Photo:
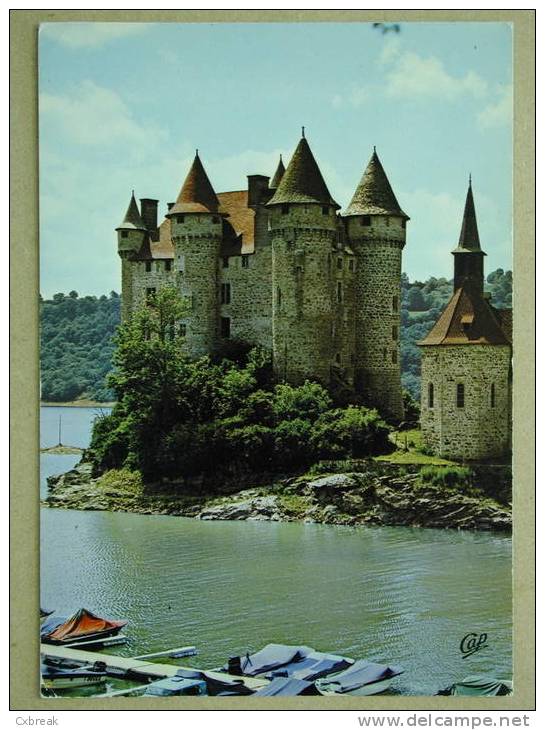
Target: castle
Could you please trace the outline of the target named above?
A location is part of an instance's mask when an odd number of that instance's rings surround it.
[[[375,149],[347,209],[340,215],[339,206],[331,196],[304,134],[305,129],[286,170],[281,158],[274,176],[248,175],[248,190],[216,193],[197,153],[175,203],[169,203],[164,221],[158,226],[156,199],[143,198],[139,209],[133,194],[125,218],[117,230],[122,269],[122,317],[127,320],[133,310],[166,284],[176,285],[187,303],[187,315],[180,324],[189,355],[196,357],[214,352],[230,339],[271,350],[276,378],[298,385],[308,379],[350,390],[395,422],[403,419],[399,340],[401,259],[406,237],[407,216],[398,203]]]
[[[481,248],[470,178],[458,247],[453,250],[454,262],[454,293],[433,328],[419,344],[422,350],[421,373],[421,426],[424,439],[435,454],[459,460],[478,460],[501,456],[511,449],[512,415],[512,310],[493,308],[484,289],[484,252]]]

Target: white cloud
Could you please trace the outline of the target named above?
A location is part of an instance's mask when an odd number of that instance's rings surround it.
[[[71,49],[92,48],[98,48],[109,42],[120,38],[136,36],[142,33],[151,26],[147,23],[118,23],[90,22],[80,23],[60,22],[58,23],[45,23],[40,25],[40,35],[52,40]]]
[[[331,100],[332,106],[337,109],[347,105],[357,109],[364,105],[371,98],[371,92],[369,88],[362,86],[355,86],[343,93],[336,93]]]
[[[87,80],[70,93],[63,95],[41,93],[39,101],[41,118],[46,122],[52,122],[58,130],[71,141],[84,145],[101,147],[121,144],[134,153],[148,149],[166,136],[161,129],[148,128],[137,122],[128,106],[117,93]]]
[[[391,62],[400,54],[401,44],[401,40],[398,36],[394,37],[390,37],[385,40],[378,58],[377,62],[379,66],[386,65]]]
[[[413,52],[406,52],[394,57],[392,66],[386,75],[386,94],[392,97],[420,97],[425,96],[445,99],[449,101],[455,100],[466,94],[475,97],[481,97],[486,93],[487,87],[486,81],[473,71],[469,71],[463,76],[454,76],[449,74],[441,60],[433,56],[425,58]]]
[[[497,100],[487,105],[478,115],[478,122],[481,129],[486,129],[506,125],[512,123],[513,111],[513,88],[510,84],[509,86],[498,88]]]

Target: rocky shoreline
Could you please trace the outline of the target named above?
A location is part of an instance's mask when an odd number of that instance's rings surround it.
[[[121,511],[148,514],[176,515],[206,520],[234,520],[297,521],[351,526],[364,525],[381,525],[480,530],[504,532],[511,532],[511,508],[483,495],[474,496],[455,490],[424,483],[418,470],[413,473],[400,473],[400,469],[377,469],[371,463],[368,470],[284,478],[271,484],[246,488],[220,496],[204,492],[202,488],[171,484],[158,487],[137,486],[115,478],[93,477],[91,464],[80,462],[72,471],[48,479],[49,493],[43,504],[50,507],[85,510]]]

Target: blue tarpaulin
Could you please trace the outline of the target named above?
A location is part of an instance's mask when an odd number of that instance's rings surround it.
[[[309,654],[315,652],[312,648],[305,646],[293,646],[277,644],[268,644],[261,650],[254,654],[239,657],[241,673],[247,676],[255,676],[281,667],[291,663],[305,659]],[[234,661],[230,659],[230,664],[226,665],[223,670],[228,672]]]
[[[272,680],[268,686],[257,691],[253,696],[287,696],[310,695],[320,695],[314,683],[298,679],[287,677],[277,677]]]
[[[353,664],[354,660],[349,658],[320,652],[310,652],[304,659],[290,663],[284,666],[274,670],[266,675],[268,678],[279,677],[291,677],[308,681],[312,681],[335,672],[340,672]]]
[[[342,693],[349,692],[364,686],[369,685],[382,680],[394,677],[403,672],[402,668],[398,666],[389,666],[358,659],[351,667],[340,673],[323,679],[319,681],[319,689]]]

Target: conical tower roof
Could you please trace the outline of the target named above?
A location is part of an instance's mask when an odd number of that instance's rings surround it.
[[[400,207],[375,149],[350,203],[343,215],[348,216],[373,215],[387,215],[403,217],[408,221],[409,218]]]
[[[218,199],[208,177],[200,159],[197,150],[193,163],[183,184],[175,204],[168,213],[167,217],[181,213],[217,213],[219,205]]]
[[[280,183],[285,172],[285,167],[282,159],[282,155],[280,155],[279,162],[273,177],[269,184],[269,189],[277,189]]]
[[[300,203],[316,203],[335,206],[338,210],[340,206],[334,201],[329,192],[318,166],[304,135],[300,141],[280,182],[273,196],[268,205]]]
[[[462,224],[458,246],[452,253],[475,252],[480,252],[481,250],[474,201],[470,176]]]
[[[134,195],[134,191],[132,191],[131,199],[123,221],[120,226],[117,227],[116,230],[126,229],[141,230],[146,230],[146,228],[141,217],[136,200]]]

